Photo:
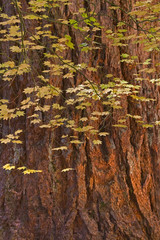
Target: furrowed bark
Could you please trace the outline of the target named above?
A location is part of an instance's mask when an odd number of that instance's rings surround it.
[[[54,131],[41,129],[35,125],[31,125],[27,117],[33,110],[26,110],[26,116],[9,121],[1,120],[1,138],[18,128],[23,129],[23,145],[0,145],[1,158],[0,165],[0,240],[73,240],[83,239],[88,240],[160,240],[160,192],[160,179],[159,175],[160,169],[160,137],[158,127],[146,129],[141,127],[131,118],[127,120],[127,129],[119,129],[111,126],[122,116],[127,114],[141,115],[150,122],[159,118],[160,113],[159,109],[160,103],[159,87],[144,82],[142,88],[144,96],[157,99],[152,102],[141,103],[132,101],[130,97],[123,97],[122,102],[122,109],[114,110],[111,117],[103,128],[111,134],[103,139],[102,145],[95,145],[85,136],[81,136],[84,142],[81,146],[70,144],[67,151],[54,153],[53,148],[64,144],[60,134],[67,133],[62,126]],[[101,37],[99,41],[103,48],[95,50],[91,53],[78,52],[77,47],[81,42],[82,38],[81,34],[68,27],[64,27],[53,23],[53,29],[58,35],[66,34],[66,28],[74,41],[75,49],[65,53],[75,64],[86,62],[91,66],[100,66],[97,73],[86,72],[86,77],[99,84],[106,82],[105,75],[111,73],[118,77],[132,82],[133,76],[138,70],[136,66],[130,70],[124,63],[120,63],[120,55],[125,52],[138,56],[142,62],[148,57],[154,59],[153,54],[144,53],[142,46],[136,46],[130,45],[126,47],[113,47],[107,38],[103,29],[96,34]],[[59,18],[71,18],[74,12],[82,6],[89,10],[95,5],[101,25],[114,29],[118,21],[127,21],[125,14],[120,11],[114,12],[111,20],[108,0],[93,0],[91,5],[87,0],[71,0],[73,4],[68,7],[58,9],[57,14]],[[15,80],[11,86],[0,80],[0,96],[11,100],[15,106],[19,104],[23,98],[23,90],[31,80],[30,74],[25,74]],[[10,161],[18,166],[22,164],[32,169],[42,169],[43,173],[26,176],[16,172],[9,173],[3,170],[2,166]],[[50,81],[56,82],[59,87],[60,85],[65,97],[65,91],[68,87],[76,86],[82,82],[83,77],[78,72],[73,82],[51,76]],[[1,5],[6,13],[10,15],[14,14],[13,6],[8,2],[1,0]],[[131,7],[134,1],[114,0],[115,4],[120,5],[122,9]],[[34,60],[34,68],[41,72],[41,61],[38,55],[31,56]],[[1,51],[10,56],[8,43],[1,43]],[[77,110],[70,108],[66,115],[77,117]],[[60,170],[70,167],[76,170],[64,173]],[[22,0],[23,10],[27,8],[27,1]],[[48,114],[41,114],[44,121],[49,118]],[[130,33],[138,31],[128,26]],[[28,22],[27,28],[32,32],[32,27]],[[2,62],[6,60],[6,55],[1,56]],[[97,111],[100,106],[93,106]],[[59,101],[64,102],[62,97]]]

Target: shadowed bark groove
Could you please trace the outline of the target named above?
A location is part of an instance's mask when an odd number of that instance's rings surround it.
[[[65,144],[66,139],[61,139],[62,134],[73,135],[72,130],[67,130],[62,127],[58,128],[54,131],[41,129],[35,125],[31,125],[27,116],[32,113],[32,109],[26,111],[26,117],[16,118],[9,122],[0,120],[2,124],[0,138],[19,128],[24,130],[23,137],[24,143],[20,145],[0,145],[0,240],[160,240],[160,234],[160,135],[160,131],[157,126],[150,130],[141,128],[133,119],[127,119],[127,129],[116,129],[111,125],[126,114],[141,115],[150,122],[154,119],[160,119],[160,99],[159,88],[147,83],[142,83],[144,96],[157,99],[155,102],[139,103],[135,102],[129,97],[124,97],[122,101],[123,109],[113,110],[111,118],[99,119],[99,126],[110,134],[102,139],[102,145],[96,145],[83,134],[79,134],[80,139],[85,143],[81,145],[69,145],[68,150],[60,153],[53,153],[52,148]],[[139,57],[142,61],[149,57],[155,58],[144,52],[141,46],[118,47],[114,48],[106,37],[105,30],[97,31],[95,40],[103,47],[88,53],[78,51],[78,45],[82,43],[83,37],[71,27],[62,26],[54,23],[51,30],[58,36],[65,34],[70,34],[76,48],[63,54],[76,64],[85,62],[91,67],[100,66],[97,73],[86,71],[86,77],[99,84],[108,82],[106,74],[111,73],[132,83],[133,75],[139,71],[138,66],[130,70],[125,63],[120,63],[120,55],[125,52]],[[61,20],[64,16],[68,19],[73,17],[78,8],[83,7],[89,12],[95,4],[100,24],[107,28],[116,29],[117,22],[128,20],[123,12],[117,12],[109,9],[109,4],[104,0],[71,0],[71,5],[56,9],[55,14]],[[29,84],[32,78],[28,73],[22,77],[18,77],[10,89],[0,78],[0,97],[13,100],[17,94],[21,94],[14,104],[18,105],[24,97],[22,93],[25,86]],[[6,173],[1,167],[9,162],[19,165],[23,164],[32,169],[43,169],[42,174],[25,176],[18,173]],[[58,101],[63,103],[66,93],[66,89],[82,83],[83,78],[78,72],[73,81],[50,76],[50,83],[55,82],[62,90],[64,96]],[[14,14],[13,8],[10,1],[0,0],[0,4],[6,13],[10,15]],[[41,73],[41,61],[37,53],[31,57],[35,69]],[[130,9],[135,1],[115,0],[114,3],[126,8]],[[67,117],[74,116],[75,122],[77,118],[77,111],[71,105],[65,113]],[[0,47],[8,56],[12,57],[9,51],[9,43],[0,43]],[[53,117],[48,114],[42,114],[41,118],[44,122]],[[76,170],[62,173],[61,170],[68,167]],[[26,10],[28,1],[22,0],[22,8]],[[130,34],[139,31],[127,26]],[[90,112],[81,111],[82,116],[89,116]],[[26,21],[27,28],[32,31],[32,26]],[[2,55],[0,60],[5,61],[6,57]],[[100,106],[93,106],[97,112]],[[44,44],[50,46],[49,42]]]

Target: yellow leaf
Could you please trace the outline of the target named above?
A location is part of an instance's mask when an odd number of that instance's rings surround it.
[[[94,126],[83,126],[85,127],[80,128],[82,127],[76,128],[74,129],[75,131],[82,132],[88,131],[94,128],[92,127]]]
[[[64,107],[59,105],[60,104],[55,103],[57,104],[54,104],[52,105],[53,109],[60,109],[58,110],[64,109]]]
[[[23,173],[24,175],[29,174],[30,174],[32,173],[28,170],[27,170],[23,171]]]
[[[116,127],[127,128],[127,126],[122,124],[116,124],[112,126]]]
[[[23,170],[27,168],[24,166],[20,167],[16,168],[19,170]]]
[[[31,123],[36,124],[36,123],[40,123],[42,121],[39,119],[35,119],[31,121]]]
[[[11,142],[18,144],[22,144],[23,142],[19,140],[14,140]]]
[[[40,128],[51,128],[51,125],[49,124],[43,124],[45,125],[41,125]]]
[[[2,143],[6,144],[11,142],[11,139],[7,139],[9,138],[5,139],[0,139],[1,143]]]
[[[67,150],[67,147],[65,146],[60,146],[62,147],[54,148],[52,149],[56,151],[61,150]]]
[[[67,168],[65,169],[64,169],[60,172],[66,172],[71,171],[76,169],[72,168]]]
[[[90,119],[94,121],[99,119],[97,118],[99,117],[91,117]]]
[[[20,30],[19,26],[13,25],[15,26],[11,26],[9,30],[10,32],[10,36],[21,36],[21,32],[18,30]]]
[[[89,131],[91,132],[89,133],[93,134],[97,134],[98,132],[98,130],[94,129]]]
[[[50,107],[50,105],[45,105],[39,109],[41,109],[41,111],[45,112],[49,110],[50,110],[51,105]]]
[[[73,73],[68,73],[64,75],[63,78],[72,78],[74,76]]]
[[[23,172],[24,175],[34,173],[42,172],[42,170],[35,170],[31,169],[27,169],[24,171]]]
[[[95,115],[100,116],[103,114],[101,112],[95,111],[91,113],[93,114],[91,115]]]
[[[88,120],[88,118],[86,117],[82,117],[84,118],[80,118],[80,121],[84,122]]]
[[[24,116],[25,112],[24,114],[24,111],[16,111],[16,115],[19,116],[17,117]]]
[[[4,74],[3,76],[5,77],[8,76],[12,76],[16,74],[17,72],[17,70],[15,69],[9,69],[11,70],[7,70]],[[6,81],[7,80],[8,81],[13,80],[9,78],[6,78],[2,79]]]
[[[93,143],[96,145],[102,144],[102,141],[98,140],[93,140]]]
[[[100,131],[99,136],[105,136],[110,134],[107,132],[101,132]]]
[[[32,88],[29,87],[25,88],[23,92],[26,94],[29,94],[33,92],[35,88]]]
[[[5,164],[3,167],[3,169],[5,169],[11,165],[9,164]]]
[[[30,71],[30,65],[26,63],[23,63],[19,65],[18,69],[17,74],[20,75],[24,73],[26,73]]]
[[[34,50],[39,50],[44,49],[44,46],[38,45],[34,46],[32,46],[31,49]]]
[[[7,138],[14,139],[14,135],[13,134],[9,134],[8,133]]]
[[[26,104],[31,100],[30,97],[28,97],[20,103],[22,104],[20,105],[25,105]]]
[[[64,138],[68,137],[68,135],[62,135],[62,138]]]
[[[77,144],[81,144],[84,143],[78,140],[73,140],[69,142],[72,143]]]
[[[9,48],[12,50],[10,51],[14,52],[19,53],[23,50],[17,46],[13,46]]]
[[[8,164],[7,164],[3,166],[3,169],[8,170],[16,169],[15,168],[15,166]]]

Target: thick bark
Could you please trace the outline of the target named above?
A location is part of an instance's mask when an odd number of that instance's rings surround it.
[[[71,145],[64,153],[53,153],[52,148],[63,143],[60,137],[63,128],[54,131],[40,129],[35,125],[31,125],[27,118],[14,119],[10,122],[2,120],[2,137],[19,128],[24,130],[24,145],[14,145],[0,146],[1,154],[1,166],[10,161],[15,164],[23,164],[29,167],[43,170],[42,174],[32,174],[28,176],[12,172],[7,174],[1,167],[0,172],[0,240],[40,240],[85,239],[100,240],[105,239],[112,240],[160,240],[160,192],[160,152],[159,131],[157,127],[145,129],[136,124],[132,118],[127,120],[127,130],[112,128],[111,123],[128,113],[134,115],[143,114],[143,118],[151,122],[159,117],[159,88],[146,83],[142,87],[144,96],[155,98],[154,102],[136,104],[125,96],[122,100],[123,110],[114,110],[112,118],[104,128],[111,134],[104,138],[102,145],[95,146],[88,138],[84,137],[84,143],[80,147]],[[102,66],[97,74],[86,73],[87,77],[98,83],[104,83],[106,73],[112,73],[116,76],[132,81],[133,74],[139,70],[135,68],[128,70],[126,65],[119,63],[121,53],[126,51],[133,55],[137,55],[142,62],[149,56],[143,52],[141,45],[135,48],[131,45],[125,49],[112,47],[110,42],[105,36],[105,31],[97,32],[101,37],[100,42],[104,48],[88,54],[76,52],[76,48],[69,53],[72,60],[76,63],[88,62],[90,66]],[[108,16],[108,4],[102,0],[94,0],[101,24],[114,29],[116,21],[126,20],[121,11],[111,20]],[[28,75],[19,78],[14,82],[12,88],[6,87],[1,90],[1,97],[13,100],[17,94],[21,95],[16,101],[16,105],[21,102],[23,88],[29,83],[30,79]],[[58,14],[62,16],[71,17],[74,11],[80,7],[88,7],[88,1],[72,0],[73,4],[67,9],[60,9]],[[13,14],[12,5],[4,0],[0,0],[2,5],[8,14]],[[75,46],[81,43],[82,36],[70,30]],[[59,84],[63,90],[73,84],[59,79]],[[123,8],[125,4],[132,5],[133,1],[123,1],[115,0]],[[55,24],[54,30],[63,35],[63,28]],[[63,173],[61,169],[73,166],[76,170]],[[79,84],[83,79],[78,73],[74,83]],[[35,68],[39,68],[39,60],[35,57]],[[76,112],[72,109],[67,114],[76,116]],[[22,7],[26,8],[27,4],[24,0]],[[5,51],[9,55],[7,45]],[[56,81],[53,76],[50,81]],[[135,31],[130,28],[129,32]],[[43,116],[44,120],[49,117]],[[6,84],[1,81],[1,85]]]

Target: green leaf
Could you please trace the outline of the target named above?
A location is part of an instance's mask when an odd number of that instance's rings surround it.
[[[124,58],[128,58],[129,56],[129,55],[125,53],[120,55],[122,56],[120,57]]]
[[[109,78],[113,77],[113,75],[111,74],[107,74],[106,77]]]
[[[142,124],[142,127],[145,128],[151,128],[155,126],[151,124],[150,124]]]
[[[74,49],[74,45],[71,41],[71,36],[67,35],[65,35],[65,39],[67,40],[65,43],[69,48]]]

